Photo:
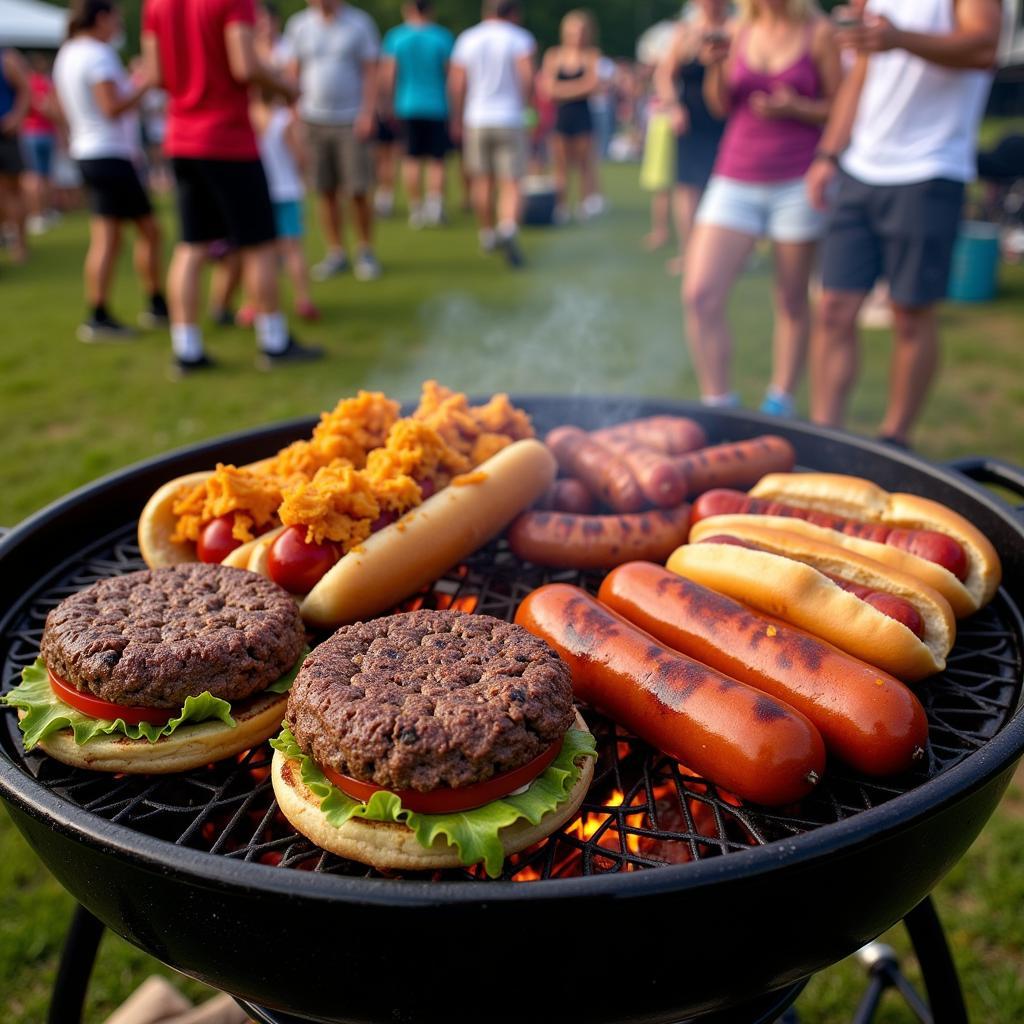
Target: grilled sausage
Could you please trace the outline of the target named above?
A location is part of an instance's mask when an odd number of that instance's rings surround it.
[[[961,581],[967,578],[968,567],[966,553],[961,545],[953,538],[937,531],[898,528],[879,523],[865,523],[809,508],[802,508],[764,499],[755,498],[736,490],[711,490],[699,498],[694,506],[693,521],[724,514],[750,514],[803,519],[817,526],[835,530],[846,535],[890,546],[917,556],[946,568]]]
[[[537,509],[586,515],[594,510],[595,502],[591,493],[582,481],[570,477],[555,480],[549,489],[536,504]]]
[[[663,415],[644,418],[626,422],[591,432],[591,436],[602,444],[612,437],[640,444],[668,455],[681,455],[707,445],[706,431],[695,420],[685,417]]]
[[[629,469],[637,481],[644,496],[651,505],[665,508],[677,505],[686,497],[687,482],[685,476],[672,457],[613,431],[602,435],[599,442],[621,460]]]
[[[603,602],[668,646],[792,705],[819,729],[829,751],[860,772],[874,777],[903,773],[923,757],[928,730],[925,712],[913,692],[897,679],[802,630],[754,612],[738,602],[652,564],[636,562],[617,568],[606,577],[598,595]]]
[[[628,467],[613,453],[595,441],[584,430],[571,426],[562,426],[550,431],[545,440],[554,455],[562,472],[583,481],[591,493],[617,512],[635,512],[645,507],[646,501],[638,482]]]
[[[795,453],[790,443],[783,438],[772,435],[766,435],[747,441],[717,445],[674,458],[674,462],[687,478],[687,497],[701,494],[713,488],[751,486],[767,473],[791,470],[795,464]]]
[[[547,641],[570,667],[575,695],[649,743],[745,800],[777,807],[799,800],[813,789],[824,770],[825,748],[819,732],[803,715],[770,696],[665,647],[580,589],[566,584],[551,584],[534,591],[520,604],[515,622]]]
[[[509,544],[518,558],[540,565],[581,569],[607,569],[638,558],[662,562],[686,539],[689,529],[689,505],[683,504],[675,508],[620,515],[578,515],[540,511],[527,511],[514,520],[508,531]]]

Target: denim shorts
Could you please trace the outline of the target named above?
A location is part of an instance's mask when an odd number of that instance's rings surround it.
[[[722,227],[755,237],[785,243],[804,243],[818,240],[823,235],[824,215],[812,207],[807,196],[803,177],[780,182],[754,183],[712,175],[700,203],[696,216],[697,223]]]
[[[55,145],[55,138],[52,134],[34,133],[24,133],[22,139],[23,154],[26,169],[44,178],[50,178]]]

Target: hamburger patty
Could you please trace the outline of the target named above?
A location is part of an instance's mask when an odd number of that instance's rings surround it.
[[[483,781],[529,762],[562,736],[574,720],[570,672],[548,645],[520,627],[489,616],[443,611],[419,610],[344,627],[316,648],[304,663],[290,692],[286,721],[301,749],[320,764],[346,775],[392,789],[427,791],[442,786],[457,787]]]
[[[70,684],[113,703],[164,708],[180,708],[186,696],[207,692],[227,700],[241,699],[260,691],[293,667],[305,645],[304,629],[295,600],[274,582],[254,573],[215,564],[189,563],[168,568],[142,571],[105,579],[67,598],[48,613],[40,652],[49,669]]]

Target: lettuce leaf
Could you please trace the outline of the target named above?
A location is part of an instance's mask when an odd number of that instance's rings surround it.
[[[94,718],[81,712],[58,699],[50,685],[47,670],[41,657],[23,670],[21,683],[7,694],[0,697],[0,703],[26,712],[19,723],[26,751],[30,750],[49,735],[66,728],[72,729],[76,744],[83,744],[100,735],[120,734],[134,740],[145,739],[152,743],[165,736],[170,736],[181,726],[216,720],[230,727],[235,726],[230,703],[207,692],[186,698],[180,713],[161,726],[148,723],[129,724],[120,718],[112,721]],[[302,655],[291,671],[266,688],[268,693],[284,694],[290,688],[308,650]]]
[[[498,877],[505,855],[498,834],[500,829],[523,818],[535,825],[565,799],[580,776],[581,770],[574,762],[580,756],[596,757],[595,740],[589,732],[570,728],[565,735],[561,751],[551,764],[524,792],[507,796],[471,810],[446,814],[424,814],[405,810],[396,794],[380,790],[364,803],[349,797],[328,781],[313,759],[303,753],[287,726],[270,744],[285,756],[299,761],[302,781],[320,801],[320,809],[331,826],[339,827],[354,816],[372,821],[398,822],[410,828],[421,845],[428,849],[439,834],[457,848],[462,863],[468,866],[482,861],[489,877]]]

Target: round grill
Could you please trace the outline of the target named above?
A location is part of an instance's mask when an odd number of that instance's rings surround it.
[[[1012,600],[1002,591],[988,608],[962,624],[946,671],[915,688],[928,714],[930,738],[926,760],[913,774],[872,781],[832,763],[817,791],[797,808],[776,811],[743,804],[588,710],[584,713],[598,740],[599,758],[594,780],[579,818],[538,845],[507,860],[502,878],[520,881],[633,871],[718,857],[805,833],[884,803],[923,784],[973,753],[1005,725],[1019,701],[1024,670],[1021,647],[1024,625]],[[319,850],[294,830],[277,810],[269,778],[270,748],[266,744],[233,760],[175,776],[115,777],[66,767],[41,753],[25,755],[13,713],[0,737],[4,749],[46,787],[83,810],[169,843],[235,860],[309,871],[372,877],[381,873]],[[11,609],[0,645],[3,690],[15,686],[21,669],[36,658],[47,611],[67,595],[102,578],[144,568],[135,540],[135,524],[127,524],[62,563]],[[601,575],[526,567],[498,540],[401,608],[428,607],[478,611],[511,621],[520,600],[538,585],[552,581],[576,583],[596,593]],[[418,876],[460,880],[484,880],[482,868]]]

